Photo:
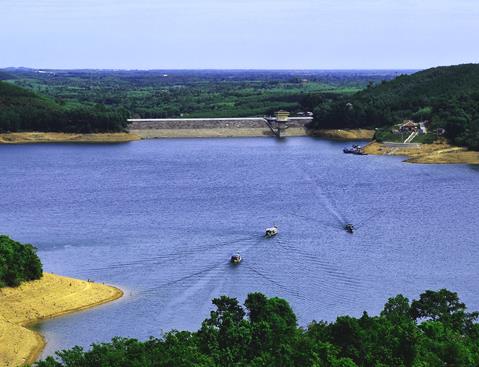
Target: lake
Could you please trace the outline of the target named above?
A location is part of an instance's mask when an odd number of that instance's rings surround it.
[[[37,327],[48,339],[44,357],[59,349],[109,340],[116,335],[145,339],[171,329],[196,330],[211,309],[211,299],[224,294],[243,300],[249,292],[257,291],[288,299],[303,326],[314,320],[333,320],[339,315],[350,314],[358,317],[364,310],[377,315],[388,298],[401,293],[413,299],[426,289],[447,288],[457,292],[471,309],[479,310],[478,278],[479,238],[478,214],[479,202],[479,172],[476,167],[464,165],[416,165],[403,163],[399,157],[345,155],[341,152],[346,143],[308,138],[290,138],[280,141],[270,138],[242,138],[238,139],[192,139],[154,140],[114,145],[34,145],[0,146],[1,191],[0,231],[19,241],[37,245],[46,271],[116,285],[125,290],[125,297],[114,303],[41,323]],[[274,224],[279,226],[279,235],[270,239],[263,238],[264,229]],[[237,267],[229,265],[229,257],[238,250],[245,260]],[[345,223],[354,223],[359,229],[352,235],[341,229]]]

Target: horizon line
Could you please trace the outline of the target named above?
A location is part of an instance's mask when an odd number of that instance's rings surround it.
[[[22,69],[27,70],[35,70],[39,71],[43,70],[48,71],[142,71],[146,72],[153,71],[273,71],[324,71],[419,71],[441,67],[445,67],[467,65],[479,65],[479,63],[469,62],[445,65],[438,65],[426,67],[390,67],[368,68],[287,68],[254,68],[250,67],[242,68],[219,68],[209,67],[187,68],[124,68],[84,67],[62,67],[58,68],[50,67],[43,68],[41,67],[19,66],[10,66],[0,67],[0,70],[7,70],[11,69],[16,70]]]
[[[15,66],[9,66],[5,67],[0,67],[0,70],[19,70],[50,71],[86,71],[90,70],[97,71],[415,71],[424,70],[428,68],[296,68],[220,68],[145,68],[94,68],[88,67],[66,68],[50,68],[52,67],[44,68],[35,67]],[[430,68],[441,67],[439,66],[435,66]],[[454,64],[458,66],[462,64]],[[450,67],[454,65],[446,65]]]

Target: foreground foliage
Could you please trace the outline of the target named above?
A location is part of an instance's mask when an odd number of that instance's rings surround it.
[[[90,352],[78,347],[57,353],[57,360],[51,357],[37,363],[36,367],[52,367],[185,366],[312,366],[320,367],[389,366],[396,367],[479,366],[479,327],[475,322],[479,313],[468,313],[465,304],[460,301],[456,293],[443,289],[437,292],[427,291],[411,303],[402,294],[389,299],[379,316],[369,316],[366,312],[359,318],[342,316],[332,323],[314,322],[304,329],[298,327],[296,317],[286,300],[275,298],[268,298],[260,293],[249,294],[243,308],[236,299],[223,297],[212,300],[215,308],[197,332],[171,331],[159,339],[152,338],[144,343],[134,339],[116,338],[110,343],[92,345]]]
[[[388,127],[401,122],[405,119],[412,119],[418,122],[425,120],[431,121],[431,129],[445,128],[448,136],[453,143],[466,146],[472,149],[479,150],[479,63],[446,67],[442,67],[425,70],[412,75],[403,75],[391,81],[381,83],[375,86],[371,85],[366,89],[351,96],[331,96],[320,101],[315,111],[314,128],[335,128]]]
[[[6,236],[0,235],[0,287],[8,286],[13,287],[20,285],[24,281],[36,280],[42,277],[42,265],[36,253],[36,249],[32,245],[26,244],[22,244],[13,240]]]

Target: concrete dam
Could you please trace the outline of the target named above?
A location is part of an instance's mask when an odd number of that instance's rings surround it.
[[[255,136],[276,135],[277,131],[281,131],[281,136],[302,136],[306,135],[305,125],[312,121],[314,117],[290,117],[283,121],[278,121],[276,117],[257,117],[235,118],[187,118],[153,119],[129,119],[130,127],[130,132],[136,134],[145,139],[152,138],[183,137],[212,137]]]

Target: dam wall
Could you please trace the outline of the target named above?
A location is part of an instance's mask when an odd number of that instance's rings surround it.
[[[265,118],[257,117],[253,117],[251,118],[200,118],[170,119],[129,119],[130,127],[129,125],[130,130],[180,129],[244,129],[257,128],[268,129]],[[288,120],[287,125],[291,128],[304,128],[306,124],[312,121],[312,117],[293,117]]]

